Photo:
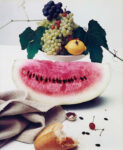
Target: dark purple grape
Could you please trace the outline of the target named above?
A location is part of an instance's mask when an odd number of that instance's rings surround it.
[[[70,55],[65,48],[61,48],[63,49],[57,54],[60,55]]]
[[[44,8],[44,9],[49,10],[51,7],[48,5],[47,4]]]
[[[44,16],[48,16],[48,12],[46,11],[43,12]]]
[[[67,15],[68,14],[72,13],[70,11],[66,11]]]
[[[51,9],[55,11],[56,7],[54,6],[52,6]]]
[[[63,13],[63,10],[61,8],[60,13]]]
[[[55,4],[53,0],[51,0],[44,6],[43,10],[43,14],[45,17],[46,15],[48,20],[52,20],[53,18],[57,19],[59,14],[59,13],[63,13],[63,11],[61,7],[62,7],[62,3],[60,2],[56,4]]]
[[[54,5],[54,1],[49,1],[47,4],[47,5],[52,6]]]
[[[49,14],[53,14],[54,10],[52,9],[51,8],[48,12]]]
[[[43,10],[43,13],[48,11],[47,10],[46,8],[43,8],[42,12]]]
[[[59,13],[54,13],[53,16],[53,18],[57,18],[58,14]]]
[[[45,8],[43,8],[42,10],[44,13],[45,9]]]
[[[50,14],[49,16],[48,14],[47,19],[51,21],[52,20],[52,16]]]
[[[45,4],[44,7],[45,8],[49,5]]]
[[[58,13],[60,13],[60,9],[57,8],[56,11]]]
[[[60,2],[56,4],[58,5],[56,6],[59,6],[61,8],[62,7],[62,3]]]

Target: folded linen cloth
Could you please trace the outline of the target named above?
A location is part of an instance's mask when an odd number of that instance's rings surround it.
[[[1,147],[9,141],[13,139],[13,138],[18,141],[26,143],[33,143],[34,140],[38,133],[46,126],[51,123],[59,121],[61,122],[65,120],[65,113],[61,106],[57,106],[52,108],[52,106],[48,105],[44,105],[39,102],[34,100],[28,99],[28,96],[26,92],[18,90],[14,90],[16,91],[10,91],[2,93],[0,93],[0,147]]]

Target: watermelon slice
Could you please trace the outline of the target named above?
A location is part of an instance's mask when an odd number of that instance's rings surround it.
[[[109,82],[110,76],[110,72],[109,65],[107,64],[103,64],[87,62],[83,62],[79,61],[75,62],[55,62],[43,60],[38,60],[32,59],[34,60],[17,60],[14,62],[13,69],[13,79],[17,87],[26,90],[31,98],[41,102],[43,104],[50,104],[54,106],[64,104],[75,104],[80,103],[91,100],[97,97],[104,91],[107,86]]]

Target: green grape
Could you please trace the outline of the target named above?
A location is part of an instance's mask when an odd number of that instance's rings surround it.
[[[43,26],[47,28],[48,29],[44,31],[46,32],[44,33],[42,38],[41,39],[41,43],[43,43],[42,50],[48,54],[49,55],[57,55],[62,48],[62,38],[64,37],[68,37],[66,36],[72,35],[72,31],[78,27],[74,22],[73,19],[73,14],[69,13],[71,14],[67,14],[67,17],[63,17],[62,14],[59,14],[59,17],[61,21],[60,26],[61,27],[57,28],[56,23],[56,19],[54,19],[51,21],[49,21],[46,19],[40,22],[38,22],[38,26]],[[55,25],[55,29],[51,29],[52,24],[53,25]]]

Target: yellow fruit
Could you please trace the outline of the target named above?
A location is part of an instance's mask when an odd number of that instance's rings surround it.
[[[87,49],[85,45],[81,40],[75,39],[76,40],[72,40],[68,42],[65,46],[65,48],[70,54],[75,55],[79,55],[83,53],[85,50],[86,52],[86,48]]]

